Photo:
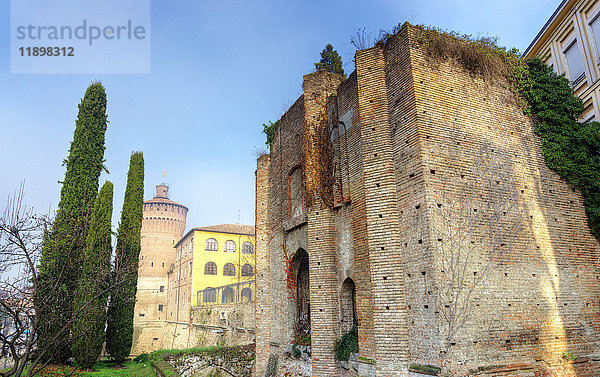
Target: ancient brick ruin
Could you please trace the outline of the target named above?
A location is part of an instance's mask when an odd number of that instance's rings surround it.
[[[256,376],[270,375],[287,344],[311,332],[313,376],[339,376],[340,368],[334,357],[334,343],[357,322],[359,338],[359,375],[364,376],[417,376],[428,365],[456,375],[517,376],[600,376],[600,245],[588,230],[582,196],[545,166],[538,137],[505,82],[470,74],[454,61],[431,62],[415,39],[420,30],[407,25],[384,45],[356,52],[356,70],[347,78],[321,71],[304,76],[304,93],[281,118],[269,155],[259,157],[257,166],[256,221],[257,233]]]

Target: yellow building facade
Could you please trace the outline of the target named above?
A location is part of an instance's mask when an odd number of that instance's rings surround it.
[[[524,58],[538,57],[548,64],[559,74],[564,74],[571,82],[576,95],[582,99],[585,109],[581,117],[581,121],[586,122],[600,119],[600,0],[563,0],[559,6],[523,54]]]
[[[255,290],[254,286],[255,264],[255,239],[253,226],[232,224],[218,225],[194,228],[187,232],[175,246],[176,251],[175,262],[168,274],[168,280],[169,300],[167,308],[167,320],[178,322],[188,322],[190,318],[190,310],[191,306],[225,304],[254,301]]]

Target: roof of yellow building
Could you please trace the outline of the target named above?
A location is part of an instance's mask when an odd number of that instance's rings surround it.
[[[196,227],[189,230],[174,246],[175,248],[194,231],[204,231],[209,232],[242,235],[255,236],[255,227],[250,225],[228,224],[219,224],[221,225],[216,225],[200,227]]]
[[[219,224],[221,225],[216,225],[200,227],[193,228],[192,230],[213,232],[224,233],[236,234],[249,235],[254,236],[255,232],[255,227],[250,225],[228,224]]]

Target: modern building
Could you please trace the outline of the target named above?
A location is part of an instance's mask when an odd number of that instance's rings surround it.
[[[167,319],[166,313],[168,288],[167,272],[176,261],[176,252],[174,246],[181,238],[186,226],[186,219],[188,208],[169,199],[169,187],[164,183],[157,186],[154,198],[144,202],[141,235],[141,248],[138,267],[138,281],[134,314],[134,330],[132,352],[135,355],[155,350],[161,348],[165,320]]]
[[[253,226],[232,224],[210,226],[193,228],[175,244],[176,254],[176,259],[175,263],[168,273],[168,282],[169,298],[167,319],[171,321],[186,322],[190,320],[190,307],[197,306],[249,302],[254,300],[254,280],[255,258],[254,249],[255,239]]]
[[[585,109],[581,117],[581,121],[600,120],[600,0],[563,0],[547,22],[523,54],[525,58],[539,57],[550,66],[559,74],[564,74],[571,81],[576,95],[582,99]]]

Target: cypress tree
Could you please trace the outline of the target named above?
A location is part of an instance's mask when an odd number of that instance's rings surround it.
[[[334,50],[332,44],[327,44],[325,48],[321,53],[321,58],[318,63],[314,63],[317,70],[322,69],[326,70],[326,71],[339,74],[345,77],[345,74],[342,65],[342,59],[336,50]]]
[[[81,271],[82,255],[85,243],[90,215],[98,190],[98,179],[103,168],[105,144],[105,132],[107,127],[106,98],[105,90],[101,83],[94,83],[88,87],[78,107],[79,111],[68,157],[62,164],[67,165],[54,225],[45,236],[39,268],[38,284],[34,293],[34,303],[36,308],[38,340],[37,347],[39,352],[43,352],[43,360],[65,364],[70,357],[70,323],[73,310],[74,294]]]
[[[110,302],[108,310],[108,324],[106,338],[107,351],[116,364],[120,365],[129,355],[132,345],[135,298],[137,287],[138,259],[141,246],[141,235],[144,182],[144,161],[142,152],[136,152],[131,156],[124,201],[118,230],[114,268]]]
[[[110,275],[110,260],[112,251],[111,242],[111,220],[113,205],[113,184],[107,181],[101,189],[95,202],[93,215],[90,223],[86,241],[82,272],[78,288],[75,294],[75,304],[74,308],[75,318],[73,325],[73,339],[72,350],[73,356],[81,369],[88,369],[99,359],[105,337],[106,309]]]

